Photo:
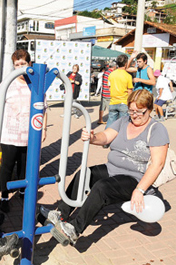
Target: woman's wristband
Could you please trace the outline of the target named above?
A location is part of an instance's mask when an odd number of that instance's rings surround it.
[[[145,192],[145,191],[137,186],[136,189],[139,190],[143,195]]]

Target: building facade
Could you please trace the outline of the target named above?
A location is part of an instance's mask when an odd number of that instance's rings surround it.
[[[148,62],[149,64],[154,70],[163,68],[164,63],[171,59],[172,55],[172,51],[175,51],[176,37],[176,26],[174,25],[162,24],[158,23],[154,23],[146,21],[145,23],[144,21],[144,26],[142,44],[142,51],[144,51],[148,56]],[[134,48],[135,33],[135,29],[134,29],[117,41],[115,43],[121,51],[130,54],[133,52]]]
[[[73,14],[73,8],[74,0],[68,0],[64,2],[61,0],[54,1],[44,0],[38,4],[36,0],[32,0],[28,1],[18,0],[18,7],[17,30],[17,40],[32,39],[40,38],[49,39],[54,39],[55,35],[54,24],[55,20],[64,18],[69,17]]]
[[[117,22],[115,26],[110,24],[105,21],[97,19],[80,16],[76,15],[71,17],[60,20],[56,20],[55,23],[55,36],[56,40],[60,40],[83,41],[91,41],[92,43],[102,47],[106,48],[124,35],[132,29],[134,29],[134,27],[127,26],[124,24],[118,24]]]

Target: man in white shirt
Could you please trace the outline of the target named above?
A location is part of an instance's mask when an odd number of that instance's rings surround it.
[[[161,73],[159,70],[155,70],[154,75],[157,79],[156,87],[157,95],[156,99],[154,103],[154,105],[157,117],[155,118],[160,121],[164,121],[164,116],[162,107],[164,103],[165,104],[167,100],[171,100],[173,98],[172,95],[173,89],[173,85],[169,78],[166,77],[161,75]],[[160,119],[159,117],[160,114]]]

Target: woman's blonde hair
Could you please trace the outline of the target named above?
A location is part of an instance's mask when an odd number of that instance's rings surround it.
[[[131,103],[135,102],[137,107],[140,109],[141,108],[145,108],[145,107],[151,111],[153,110],[153,94],[148,91],[149,90],[144,89],[140,90],[137,90],[131,93],[128,98],[127,103],[129,109]]]

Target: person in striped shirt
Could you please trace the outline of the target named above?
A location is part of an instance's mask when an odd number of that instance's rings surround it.
[[[117,67],[116,62],[113,62],[113,61],[109,63],[109,67],[108,70],[105,71],[102,78],[102,87],[101,102],[99,112],[99,117],[98,124],[105,124],[107,123],[103,121],[103,115],[105,110],[108,109],[109,112],[110,95],[110,92],[108,82],[108,78],[111,72],[113,72],[116,68]]]

